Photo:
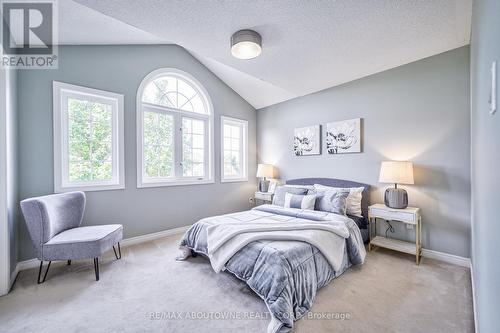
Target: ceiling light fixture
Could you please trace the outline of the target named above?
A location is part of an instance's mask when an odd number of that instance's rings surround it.
[[[239,59],[251,59],[256,57],[260,55],[262,51],[262,38],[258,32],[251,30],[245,29],[236,32],[232,35],[231,40],[231,54],[235,57]]]

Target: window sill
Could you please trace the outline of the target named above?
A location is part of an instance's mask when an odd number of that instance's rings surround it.
[[[215,183],[213,179],[208,179],[210,180],[196,180],[174,181],[152,182],[138,182],[137,184],[137,188],[143,188],[160,187],[177,186],[192,185],[196,185],[213,184]]]
[[[221,178],[221,183],[225,183],[240,182],[246,182],[248,181],[248,177],[244,178],[225,179]]]
[[[89,186],[83,185],[74,186],[62,187],[56,187],[54,190],[55,193],[62,193],[76,191],[90,192],[95,191],[119,190],[125,189],[125,185],[123,184],[116,184],[114,185],[87,185]]]

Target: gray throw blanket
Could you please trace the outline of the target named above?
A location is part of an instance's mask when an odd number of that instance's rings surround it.
[[[341,258],[339,265],[334,269],[330,263],[317,247],[303,240],[284,240],[262,239],[246,244],[225,263],[224,269],[228,271],[247,283],[265,302],[272,316],[272,320],[268,327],[268,332],[286,332],[292,329],[294,321],[300,319],[312,306],[317,290],[341,274],[352,265],[363,263],[366,254],[360,232],[356,224],[349,218],[342,216],[331,217],[332,213],[285,208],[269,205],[262,205],[249,211],[212,217],[203,219],[193,225],[185,234],[181,241],[181,246],[210,257],[207,235],[207,230],[215,225],[226,224],[256,223],[264,221],[270,224],[274,222],[286,225],[295,221],[302,223],[306,220],[328,223],[333,220],[338,225],[340,219],[344,223],[347,230],[347,238],[338,236],[335,256]]]

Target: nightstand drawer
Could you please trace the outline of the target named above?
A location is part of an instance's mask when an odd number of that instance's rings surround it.
[[[370,211],[370,216],[376,218],[380,218],[388,220],[394,220],[401,221],[413,224],[416,224],[415,216],[417,216],[413,213],[399,210],[393,210],[385,208],[383,209],[375,208],[371,208]]]
[[[255,192],[255,199],[272,202],[273,193],[265,192]]]

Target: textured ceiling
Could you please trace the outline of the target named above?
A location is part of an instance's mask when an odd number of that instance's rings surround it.
[[[58,6],[59,44],[150,44],[167,43],[165,39],[161,38],[99,12],[71,0],[58,1]]]
[[[131,0],[76,0],[77,2],[124,23],[137,32],[148,32],[146,39],[172,42],[184,47],[256,108],[260,108],[337,85],[462,46],[469,43],[472,0],[356,0],[319,1],[259,0],[206,1],[202,0],[183,1]],[[232,33],[243,28],[255,29],[263,36],[263,52],[261,56],[251,60],[237,60],[230,55],[229,39]],[[75,33],[83,43],[90,43],[93,37],[103,43],[108,32],[105,28],[93,36],[88,30],[97,30],[92,25],[80,24]],[[129,40],[133,43],[138,40],[122,34],[119,44]]]

